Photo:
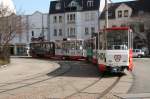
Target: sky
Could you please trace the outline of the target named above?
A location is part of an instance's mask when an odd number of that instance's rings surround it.
[[[16,8],[16,11],[19,13],[27,14],[31,14],[35,12],[35,11],[39,11],[44,13],[48,13],[49,9],[50,1],[53,1],[51,0],[11,0],[13,1]],[[126,1],[130,1],[128,0],[112,0],[112,2],[117,2]]]

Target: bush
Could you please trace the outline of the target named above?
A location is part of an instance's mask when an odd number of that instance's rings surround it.
[[[4,65],[10,63],[10,58],[9,51],[9,47],[3,47],[2,49],[1,47],[0,54],[0,65]]]

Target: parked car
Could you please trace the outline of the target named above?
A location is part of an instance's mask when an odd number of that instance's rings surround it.
[[[145,56],[145,52],[141,49],[133,49],[133,57],[135,57],[140,58]]]
[[[145,56],[148,56],[149,54],[149,49],[147,47],[143,47],[142,50],[144,52]]]

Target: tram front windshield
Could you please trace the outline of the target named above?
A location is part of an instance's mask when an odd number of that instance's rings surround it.
[[[107,33],[107,49],[110,50],[127,50],[128,48],[128,30],[108,30]]]

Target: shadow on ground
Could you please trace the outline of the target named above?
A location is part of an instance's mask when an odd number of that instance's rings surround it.
[[[58,76],[73,77],[84,77],[84,78],[86,77],[91,78],[95,78],[95,77],[97,78],[102,76],[103,74],[103,78],[114,77],[119,76],[123,76],[126,74],[122,73],[118,73],[120,74],[116,73],[115,74],[113,73],[107,73],[101,74],[98,70],[97,66],[90,63],[83,62],[77,61],[62,61],[64,62],[60,62],[58,63],[62,66],[61,67],[54,71],[47,74],[49,76]]]

